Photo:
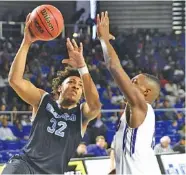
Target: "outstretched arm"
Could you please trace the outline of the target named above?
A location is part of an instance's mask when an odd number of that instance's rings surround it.
[[[97,91],[96,87],[90,75],[86,64],[83,55],[83,46],[81,42],[79,47],[73,38],[72,43],[68,37],[67,42],[67,47],[69,54],[70,59],[66,59],[61,62],[66,63],[77,69],[78,69],[79,72],[81,76],[81,78],[83,82],[83,86],[84,94],[86,101],[82,106],[83,114],[85,118],[84,122],[87,123],[91,120],[95,118],[99,113],[101,108],[101,104],[99,99],[99,95]]]
[[[145,107],[146,105],[144,97],[139,91],[138,89],[134,87],[129,77],[123,69],[120,63],[120,61],[114,49],[111,44],[110,45],[109,39],[113,39],[113,35],[112,37],[109,33],[109,23],[108,12],[103,13],[102,11],[101,15],[101,19],[98,14],[97,17],[97,30],[98,36],[100,40],[103,52],[105,62],[116,83],[117,83],[121,91],[125,96],[130,105],[135,106],[141,106],[141,105]]]
[[[9,79],[9,83],[10,85],[23,100],[29,104],[35,107],[37,107],[40,101],[42,94],[43,96],[44,91],[39,89],[34,86],[31,82],[24,79],[23,76],[25,69],[27,54],[31,43],[35,41],[35,38],[31,37],[28,27],[30,22],[29,21],[29,16],[28,14],[26,21],[26,25],[24,34],[24,38],[20,47],[17,53],[11,66],[8,79]]]

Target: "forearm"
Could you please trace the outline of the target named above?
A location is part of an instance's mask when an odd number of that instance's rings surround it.
[[[30,44],[25,43],[24,40],[23,41],[15,57],[13,62],[12,63],[9,74],[9,80],[10,82],[14,81],[18,81],[24,78],[23,77],[23,76],[25,68],[27,55],[30,45]]]
[[[87,103],[90,109],[95,110],[100,109],[101,104],[100,106],[100,104],[99,95],[95,85],[89,73],[87,73],[81,76],[83,83],[84,91],[84,95]]]
[[[135,91],[132,85],[132,83],[129,77],[123,69],[120,63],[120,61],[114,49],[110,43],[109,41],[101,39],[101,43],[104,57],[104,59],[107,65],[107,67],[109,71],[113,77],[115,81],[118,85],[122,93],[124,93],[126,97],[130,102],[134,102],[135,95]]]

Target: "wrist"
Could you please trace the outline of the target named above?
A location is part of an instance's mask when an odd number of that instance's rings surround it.
[[[28,41],[25,39],[22,40],[22,45],[25,46],[26,46],[30,47],[32,43],[31,41]]]
[[[99,38],[100,41],[104,41],[105,43],[109,43],[109,38],[107,37],[103,37],[103,36]]]
[[[85,64],[83,67],[79,68],[78,67],[78,71],[81,77],[82,76],[85,74],[88,74],[89,72],[87,65]]]

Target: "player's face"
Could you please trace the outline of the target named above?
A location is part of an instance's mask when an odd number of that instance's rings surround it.
[[[80,99],[82,95],[83,89],[83,85],[82,81],[79,77],[75,76],[73,76],[66,78],[63,82],[61,87],[61,91],[63,99],[68,101],[72,103],[77,103]]]
[[[133,78],[132,77],[132,81],[131,79],[133,85],[143,93],[146,89],[145,85],[146,81],[145,80],[145,76],[141,74],[138,75]]]

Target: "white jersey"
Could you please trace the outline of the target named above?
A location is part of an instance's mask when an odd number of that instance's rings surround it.
[[[120,120],[120,125],[118,130],[114,138],[112,146],[114,147],[115,157],[116,170],[116,174],[122,174],[143,175],[159,175],[161,174],[158,163],[153,150],[152,147],[153,138],[155,129],[155,115],[152,107],[149,103],[148,106],[147,114],[144,121],[143,122],[138,128],[130,128],[127,123],[126,120],[126,116],[125,111],[123,114]]]

